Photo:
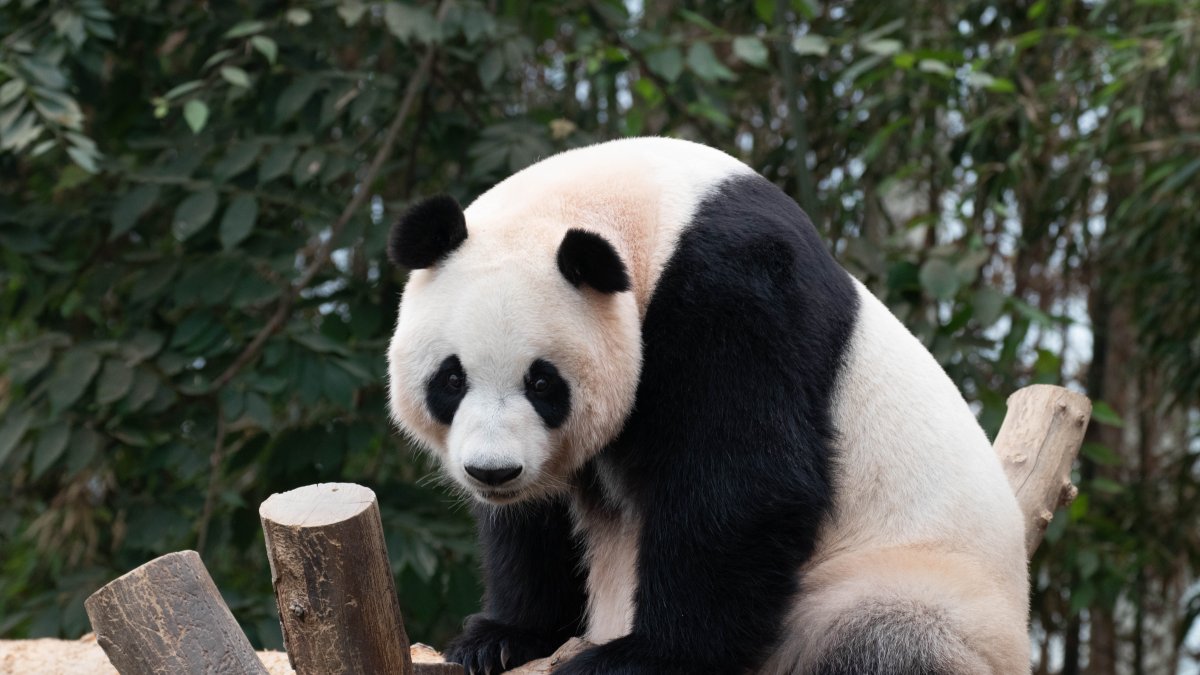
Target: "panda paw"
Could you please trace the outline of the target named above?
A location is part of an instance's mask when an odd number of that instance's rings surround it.
[[[480,614],[469,616],[463,633],[449,644],[444,653],[446,661],[462,664],[468,675],[497,675],[532,660],[550,655],[560,645],[558,640],[492,620]]]
[[[587,650],[553,670],[554,675],[660,675],[672,673],[694,673],[702,671],[684,668],[677,662],[662,658],[649,649],[649,643],[634,635],[630,635]]]

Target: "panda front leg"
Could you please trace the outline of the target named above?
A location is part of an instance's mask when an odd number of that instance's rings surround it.
[[[472,675],[497,674],[531,660],[549,655],[570,637],[581,634],[586,594],[578,547],[573,537],[571,519],[564,499],[555,499],[505,506],[478,506],[474,509],[484,561],[485,593],[483,612],[469,617],[463,633],[445,649],[446,660],[462,664]]]
[[[643,526],[640,538],[634,623],[630,634],[586,651],[554,672],[558,675],[638,675],[684,673],[748,673],[760,668],[777,642],[789,608],[798,591],[798,570],[813,550],[816,530],[829,501],[828,488],[795,464],[780,466],[766,455],[756,471],[757,458],[722,452],[739,466],[720,467],[721,461],[682,463],[660,472],[651,467],[639,467],[640,483],[648,487],[638,498]]]

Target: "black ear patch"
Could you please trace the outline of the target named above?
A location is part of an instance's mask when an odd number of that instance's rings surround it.
[[[439,195],[414,204],[396,221],[391,230],[388,245],[388,257],[394,264],[411,269],[423,269],[434,265],[458,247],[468,237],[462,208],[455,199],[447,195]]]
[[[569,229],[558,249],[557,258],[558,267],[565,278],[576,287],[585,284],[602,293],[614,293],[630,290],[630,281],[625,265],[611,243],[598,234],[578,229]]]

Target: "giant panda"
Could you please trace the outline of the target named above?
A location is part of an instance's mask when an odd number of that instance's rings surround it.
[[[483,612],[470,618],[446,655],[473,673],[496,673],[549,653],[572,635],[597,644],[557,669],[555,673],[1008,674],[1029,672],[1027,574],[1021,513],[990,444],[958,390],[927,350],[868,290],[835,262],[802,209],[773,184],[728,154],[680,139],[636,138],[597,144],[549,157],[505,179],[463,209],[452,197],[434,197],[412,206],[391,229],[388,252],[395,263],[411,270],[388,351],[390,411],[399,428],[440,459],[441,468],[475,505],[486,587]]]

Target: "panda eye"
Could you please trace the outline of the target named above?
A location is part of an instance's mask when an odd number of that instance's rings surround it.
[[[460,391],[462,388],[464,380],[463,376],[459,373],[450,373],[446,380],[446,386],[448,390],[455,392]]]
[[[536,359],[524,376],[525,396],[549,429],[557,428],[564,423],[570,412],[570,387],[552,363],[543,359]]]

